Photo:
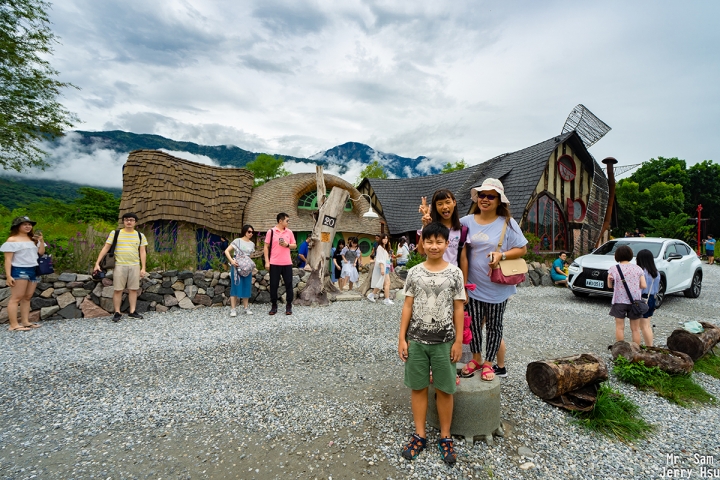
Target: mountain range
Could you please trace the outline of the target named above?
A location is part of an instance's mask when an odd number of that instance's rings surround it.
[[[162,149],[174,151],[182,151],[197,155],[207,156],[222,166],[243,167],[263,152],[253,152],[231,145],[207,146],[189,142],[177,141],[157,135],[132,133],[121,131],[104,131],[98,132],[76,131],[81,137],[81,143],[88,146],[94,144],[120,152],[126,153],[140,149]],[[429,170],[419,163],[428,158],[421,156],[414,158],[403,157],[395,154],[378,151],[367,145],[355,142],[348,142],[316,154],[308,158],[304,158],[282,155],[286,161],[317,164],[325,166],[334,165],[341,174],[345,173],[348,163],[352,161],[368,164],[376,160],[380,162],[391,177],[404,177],[425,175],[439,172],[439,168],[430,167]],[[281,155],[273,154],[277,157]]]

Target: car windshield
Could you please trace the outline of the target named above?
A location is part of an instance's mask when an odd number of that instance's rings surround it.
[[[615,240],[606,243],[597,249],[591,254],[596,255],[606,255],[613,256],[618,247],[625,245],[630,247],[633,252],[633,256],[636,256],[638,251],[645,249],[649,250],[656,259],[659,255],[662,247],[662,243],[650,242]]]

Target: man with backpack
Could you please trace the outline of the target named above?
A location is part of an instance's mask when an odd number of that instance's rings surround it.
[[[124,228],[115,230],[110,233],[99,255],[94,267],[94,271],[101,271],[100,262],[107,253],[115,256],[115,266],[113,272],[113,284],[114,288],[113,303],[115,312],[112,319],[116,323],[122,318],[121,307],[123,290],[128,289],[129,311],[129,317],[143,320],[143,316],[136,312],[137,297],[140,286],[140,279],[146,275],[146,247],[148,243],[145,236],[134,229],[138,219],[136,213],[125,213],[122,218]]]

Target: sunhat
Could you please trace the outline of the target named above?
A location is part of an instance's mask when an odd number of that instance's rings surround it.
[[[473,188],[471,191],[471,197],[473,202],[477,202],[478,197],[477,196],[478,192],[493,190],[500,194],[500,198],[502,203],[509,205],[510,202],[504,193],[504,187],[502,183],[499,179],[488,178],[483,181],[481,186]]]
[[[13,228],[20,225],[24,223],[29,223],[33,226],[34,226],[38,223],[34,221],[33,221],[27,216],[20,216],[22,217],[17,217],[12,221],[11,228]]]

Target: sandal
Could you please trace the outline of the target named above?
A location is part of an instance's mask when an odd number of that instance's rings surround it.
[[[29,331],[32,330],[28,327],[20,325],[17,326],[8,328],[9,331]]]
[[[441,438],[438,442],[438,447],[440,451],[441,456],[445,464],[452,467],[456,462],[457,455],[454,450],[453,442],[453,438]]]
[[[427,440],[414,433],[411,438],[402,451],[402,455],[405,459],[410,460],[414,459],[425,449]]]
[[[485,381],[490,381],[494,380],[495,376],[495,374],[494,370],[491,366],[487,364],[483,364],[481,368],[481,379]],[[488,374],[492,374],[492,378],[488,378]]]
[[[473,376],[474,372],[482,368],[482,365],[472,358],[461,371],[460,369],[459,375],[463,378],[469,378]]]
[[[21,324],[22,327],[26,327],[32,329],[40,328],[41,326],[37,323],[30,323],[27,325],[23,325]]]

